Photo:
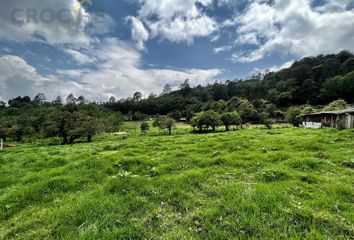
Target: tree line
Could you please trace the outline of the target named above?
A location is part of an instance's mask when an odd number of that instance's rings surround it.
[[[111,111],[94,103],[87,103],[60,105],[55,105],[44,102],[40,103],[31,100],[27,97],[19,97],[9,101],[9,106],[0,108],[0,138],[6,140],[11,139],[15,141],[22,141],[25,137],[32,142],[39,138],[52,137],[57,137],[62,139],[61,144],[72,144],[76,140],[84,137],[90,143],[93,136],[98,133],[107,132],[115,132],[119,131],[120,127],[124,120],[124,116],[120,113]]]
[[[316,106],[319,105],[325,105],[338,99],[342,99],[349,103],[354,103],[354,60],[354,56],[351,52],[343,51],[337,54],[323,55],[315,57],[307,57],[301,60],[294,62],[290,68],[275,72],[271,72],[267,71],[253,76],[246,80],[238,79],[221,82],[217,82],[204,86],[191,87],[189,81],[187,80],[181,84],[178,90],[172,91],[171,86],[167,84],[159,96],[153,93],[143,99],[140,92],[135,93],[132,97],[127,99],[117,100],[113,97],[106,102],[105,106],[110,109],[115,111],[119,111],[125,114],[138,112],[143,114],[152,115],[158,114],[165,115],[172,112],[177,116],[188,118],[190,120],[193,115],[198,112],[212,110],[217,110],[218,105],[224,105],[229,101],[235,98],[242,98],[254,103],[262,99],[282,109],[292,106],[298,106],[308,104]]]
[[[270,129],[273,122],[287,121],[297,126],[301,124],[303,114],[318,110],[327,105],[326,109],[340,109],[350,107],[349,103],[354,103],[354,56],[351,52],[343,51],[338,54],[305,58],[293,64],[290,68],[272,73],[259,74],[247,80],[238,80],[214,83],[207,86],[201,86],[191,87],[188,80],[184,81],[177,91],[172,91],[171,85],[166,85],[159,96],[152,94],[146,98],[139,92],[134,93],[131,98],[119,100],[112,97],[106,102],[102,103],[89,102],[84,96],[76,97],[70,93],[64,101],[60,96],[53,101],[47,101],[45,93],[39,93],[32,99],[28,96],[20,96],[10,100],[6,103],[0,101],[0,137],[4,139],[12,139],[20,142],[25,136],[33,141],[39,137],[62,137],[62,144],[72,144],[75,140],[84,137],[90,142],[95,134],[103,132],[118,132],[123,121],[142,121],[151,116],[156,119],[153,126],[168,130],[171,134],[176,121],[184,121],[190,123],[197,131],[214,130],[221,125],[225,125],[225,130],[229,130],[231,125],[241,127],[246,123],[264,124]],[[148,131],[149,125],[140,126],[142,131]]]

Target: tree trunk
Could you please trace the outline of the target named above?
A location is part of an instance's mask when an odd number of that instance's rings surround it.
[[[229,126],[227,125],[225,125],[226,131],[229,131]]]
[[[88,135],[87,138],[88,143],[91,143],[92,141],[92,135]]]
[[[67,145],[68,143],[67,137],[63,137],[62,145]]]
[[[69,140],[69,144],[73,144],[75,140],[75,137],[73,136],[71,136]]]
[[[170,127],[168,128],[169,132],[169,135],[172,135],[172,128]]]
[[[23,141],[22,140],[22,136],[21,135],[17,135],[16,137],[16,141],[19,142]]]

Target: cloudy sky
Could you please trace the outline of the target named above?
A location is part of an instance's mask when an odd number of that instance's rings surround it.
[[[136,91],[141,91],[146,97],[150,92],[160,93],[164,85],[168,83],[175,87],[188,77],[193,85],[211,83],[217,80],[224,80],[248,77],[252,73],[266,69],[276,70],[289,66],[292,62],[305,56],[339,52],[344,49],[354,51],[354,0],[118,0],[0,0],[0,101],[21,95],[33,96],[43,91],[49,99],[74,93],[76,96],[83,95],[90,100],[103,101],[114,95],[118,99],[129,97]]]

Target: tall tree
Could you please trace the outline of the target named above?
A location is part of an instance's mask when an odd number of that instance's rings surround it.
[[[62,106],[63,104],[61,96],[57,96],[57,97],[52,103],[53,105],[58,106]]]
[[[116,98],[113,96],[111,96],[109,100],[110,105],[111,104],[116,103]]]
[[[73,127],[75,123],[73,118],[72,113],[68,112],[56,111],[48,115],[47,120],[43,123],[42,130],[45,136],[49,137],[53,137],[58,136],[62,138],[62,144],[64,145],[69,143],[69,132]]]
[[[170,93],[171,93],[171,86],[168,84],[167,83],[164,87],[162,92],[161,95],[166,95]]]
[[[76,104],[77,100],[73,94],[72,93],[68,95],[66,99],[66,103],[69,105],[71,105]]]
[[[77,102],[80,104],[85,104],[86,102],[86,101],[85,97],[81,95],[81,96],[78,97]]]
[[[45,103],[47,99],[44,93],[40,93],[36,95],[33,101],[37,104],[41,104]]]
[[[189,94],[191,89],[189,81],[189,79],[186,79],[180,86],[180,91],[183,97],[185,97]]]
[[[133,96],[133,101],[136,101],[137,102],[141,100],[142,98],[142,93],[140,92],[135,92]]]

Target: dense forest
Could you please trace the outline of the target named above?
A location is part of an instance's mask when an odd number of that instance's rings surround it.
[[[322,55],[315,57],[308,57],[294,63],[290,68],[282,70],[278,72],[269,72],[265,74],[258,74],[247,80],[238,80],[228,81],[221,83],[217,82],[212,85],[191,88],[187,79],[180,87],[179,91],[170,92],[170,86],[165,86],[161,96],[157,98],[153,95],[146,99],[140,100],[141,94],[136,93],[132,99],[116,102],[113,98],[105,105],[110,109],[127,113],[131,111],[136,112],[140,112],[151,115],[158,114],[167,114],[173,111],[179,111],[183,116],[187,116],[189,112],[197,112],[210,109],[219,101],[222,106],[222,101],[228,101],[236,97],[246,99],[250,101],[256,101],[263,99],[281,108],[297,105],[309,104],[314,105],[324,105],[330,102],[338,99],[342,99],[350,103],[354,103],[354,55],[347,51],[343,51],[336,55]]]
[[[85,136],[90,142],[93,135],[98,132],[117,132],[121,123],[125,120],[143,120],[149,116],[168,115],[169,119],[165,119],[159,126],[171,129],[173,124],[170,119],[181,120],[191,122],[194,127],[202,128],[196,119],[206,117],[204,113],[209,113],[207,117],[225,114],[219,118],[227,120],[233,117],[238,124],[249,122],[267,124],[275,120],[280,121],[286,120],[298,125],[300,121],[298,116],[302,113],[314,111],[336,100],[342,99],[331,104],[328,109],[349,107],[354,101],[354,55],[347,51],[343,51],[338,54],[322,55],[315,57],[308,57],[294,63],[290,68],[275,72],[268,72],[256,75],[246,80],[238,80],[219,82],[206,86],[191,87],[190,82],[186,79],[176,91],[172,91],[169,85],[164,86],[162,92],[159,96],[152,94],[145,99],[140,92],[135,92],[131,98],[119,100],[112,97],[105,103],[93,103],[88,101],[82,96],[77,98],[71,93],[64,101],[60,96],[51,102],[47,101],[45,93],[40,93],[32,99],[28,96],[13,98],[6,103],[0,101],[0,138],[11,138],[19,142],[25,136],[31,139],[40,136],[59,136],[63,138],[63,144],[72,143],[78,138]]]

